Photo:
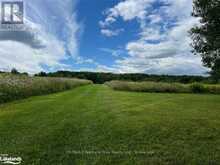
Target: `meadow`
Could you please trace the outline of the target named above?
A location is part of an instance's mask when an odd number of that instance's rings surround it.
[[[116,90],[126,91],[145,92],[167,93],[203,93],[216,94],[220,94],[220,84],[209,84],[197,83],[199,82],[189,84],[175,83],[155,82],[146,81],[140,82],[119,81],[118,81],[112,81],[104,83],[113,89]]]
[[[26,99],[0,105],[0,153],[22,158],[22,164],[27,165],[33,164],[36,165],[59,165],[63,164],[92,165],[110,165],[114,164],[121,165],[144,165],[148,164],[179,165],[185,164],[190,165],[198,164],[205,165],[211,164],[216,165],[220,163],[220,95],[200,94],[149,93],[118,91],[113,90],[105,85],[88,85],[75,88],[71,90],[59,93],[42,96],[37,96]]]
[[[32,96],[47,94],[66,90],[71,89],[78,86],[91,84],[93,82],[86,80],[77,79],[63,78],[50,78],[36,77],[32,77],[24,75],[16,75],[7,73],[4,73],[0,74],[0,103],[8,102],[14,100],[25,98]]]

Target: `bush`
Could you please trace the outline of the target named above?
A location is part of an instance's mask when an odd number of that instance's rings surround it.
[[[193,93],[205,93],[206,91],[206,89],[204,85],[200,83],[194,83],[190,85],[190,88]]]

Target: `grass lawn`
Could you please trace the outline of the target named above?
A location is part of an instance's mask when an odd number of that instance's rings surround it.
[[[29,165],[71,165],[75,164],[90,165],[95,164],[99,165],[126,164],[130,165],[161,164],[200,164],[216,164],[220,163],[220,95],[172,94],[144,93],[126,92],[114,91],[103,85],[90,85],[76,88],[70,91],[51,95],[34,97],[27,99],[6,104],[0,105],[0,154],[8,154],[11,156],[19,156],[23,159],[22,164]]]

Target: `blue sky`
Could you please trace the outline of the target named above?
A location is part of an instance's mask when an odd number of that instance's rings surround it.
[[[16,68],[20,71],[32,73],[43,71],[49,72],[59,70],[88,71],[95,71],[121,73],[128,73],[171,74],[180,75],[184,74],[195,75],[202,75],[206,73],[207,69],[203,67],[199,56],[195,56],[191,53],[190,40],[188,34],[188,30],[193,26],[198,24],[198,19],[191,17],[192,5],[192,0],[98,0],[61,0],[24,0],[25,8],[25,20],[24,25],[26,30],[22,31],[4,31],[0,30],[0,70],[9,70],[12,68]]]

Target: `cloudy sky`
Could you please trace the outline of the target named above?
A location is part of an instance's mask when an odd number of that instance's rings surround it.
[[[199,56],[192,55],[188,30],[193,26],[198,23],[197,19],[191,17],[192,5],[192,0],[91,0],[24,0],[25,12],[24,26],[26,27],[26,31],[4,31],[0,30],[0,70],[9,70],[16,67],[19,71],[33,73],[44,71],[68,70],[81,71],[97,71],[123,73],[132,73],[137,72],[153,74],[173,74],[178,75],[182,74],[197,75],[202,75],[206,73],[207,69],[203,67]]]

